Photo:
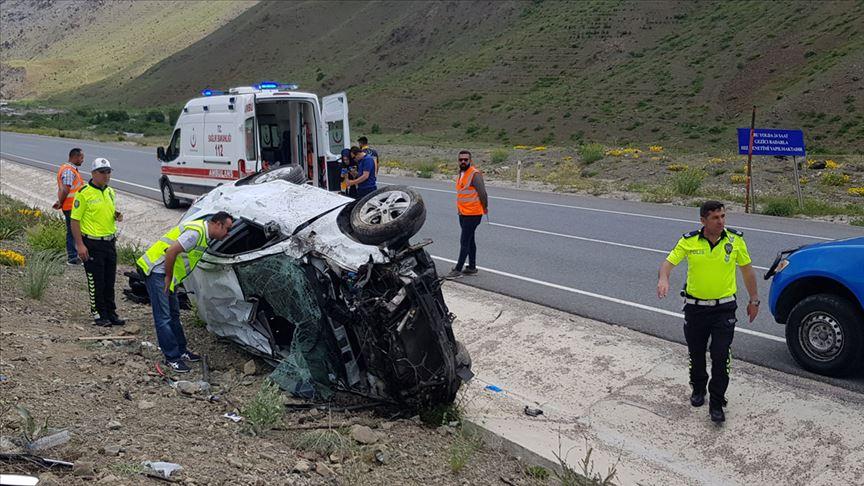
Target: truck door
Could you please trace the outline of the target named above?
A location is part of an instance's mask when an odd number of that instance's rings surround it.
[[[342,149],[351,147],[348,112],[348,102],[346,92],[340,92],[322,98],[322,119],[324,123],[324,131],[327,135],[326,147],[332,156],[338,157]]]

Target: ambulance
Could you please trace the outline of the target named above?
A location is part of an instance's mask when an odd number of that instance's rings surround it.
[[[256,85],[232,88],[226,92],[208,89],[202,91],[202,95],[187,102],[179,116],[167,147],[158,147],[157,154],[161,173],[159,184],[164,205],[169,208],[177,208],[181,202],[191,202],[219,185],[270,169],[288,166],[306,183],[333,191],[339,190],[340,179],[339,160],[342,149],[350,147],[347,95],[343,91],[320,99],[313,93],[298,91],[297,85],[272,82],[262,82]]]

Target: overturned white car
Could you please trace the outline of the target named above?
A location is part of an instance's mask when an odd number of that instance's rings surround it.
[[[192,220],[225,210],[236,218],[229,237],[212,245],[184,285],[212,333],[229,338],[278,365],[272,377],[285,389],[304,397],[326,398],[339,389],[379,400],[417,407],[452,401],[462,382],[472,378],[468,353],[454,337],[451,326],[453,318],[444,301],[434,263],[424,247],[428,242],[410,246],[408,239],[416,233],[426,219],[422,198],[410,188],[397,186],[385,187],[357,201],[298,182],[303,177],[298,167],[283,167],[216,188],[193,204],[181,220]]]

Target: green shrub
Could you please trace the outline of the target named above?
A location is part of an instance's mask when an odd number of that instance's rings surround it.
[[[117,262],[124,265],[134,266],[136,261],[145,251],[137,245],[119,245],[117,248]]]
[[[583,144],[579,149],[579,154],[582,160],[586,164],[590,164],[603,158],[605,154],[605,149],[601,144],[595,143]]]
[[[660,203],[667,203],[672,201],[674,197],[671,188],[667,185],[658,185],[649,188],[641,197],[641,201],[645,202]]]
[[[494,149],[491,154],[491,162],[494,164],[499,164],[504,162],[508,159],[510,155],[510,151],[505,149]]]
[[[765,202],[762,212],[763,214],[786,217],[794,215],[798,210],[797,203],[798,202],[791,198],[774,198],[776,199],[771,199]]]
[[[826,186],[842,186],[850,182],[850,176],[843,174],[832,172],[826,172],[821,175],[820,179],[820,183]]]
[[[22,287],[25,295],[34,299],[41,300],[52,276],[59,275],[62,271],[62,256],[53,251],[40,251],[29,257],[25,266]]]
[[[436,169],[435,163],[421,163],[417,169],[417,177],[424,178],[431,178]]]
[[[27,231],[27,240],[31,247],[36,250],[51,251],[58,253],[65,252],[66,246],[66,232],[65,223],[56,218],[52,221],[47,221],[32,228]]]
[[[380,134],[381,132],[380,126],[376,123],[372,125],[370,130],[372,134]]]
[[[693,168],[675,173],[671,178],[671,184],[676,194],[687,196],[695,195],[700,188],[705,177],[705,172]]]
[[[450,446],[448,453],[448,462],[453,473],[459,473],[471,459],[476,451],[480,448],[480,442],[478,438],[470,435],[468,435],[464,430],[456,436]]]
[[[242,410],[242,414],[245,419],[250,430],[253,434],[258,435],[272,428],[281,421],[284,411],[281,394],[278,386],[271,381],[266,380],[252,401],[247,404]]]
[[[307,430],[292,441],[294,448],[309,452],[313,452],[325,457],[335,453],[343,455],[347,452],[350,452],[354,445],[351,439],[342,434],[336,429]]]
[[[852,218],[854,219],[850,219],[849,224],[855,226],[864,226],[864,218]]]

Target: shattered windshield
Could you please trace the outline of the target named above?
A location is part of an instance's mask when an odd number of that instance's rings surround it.
[[[337,376],[331,365],[338,362],[338,356],[334,351],[326,334],[326,325],[322,317],[320,307],[314,295],[309,281],[302,267],[292,259],[280,254],[259,259],[236,267],[238,277],[246,299],[256,299],[259,303],[254,327],[269,339],[277,357],[283,358],[271,378],[283,388],[300,396],[329,398],[333,390],[326,385],[333,382]]]

